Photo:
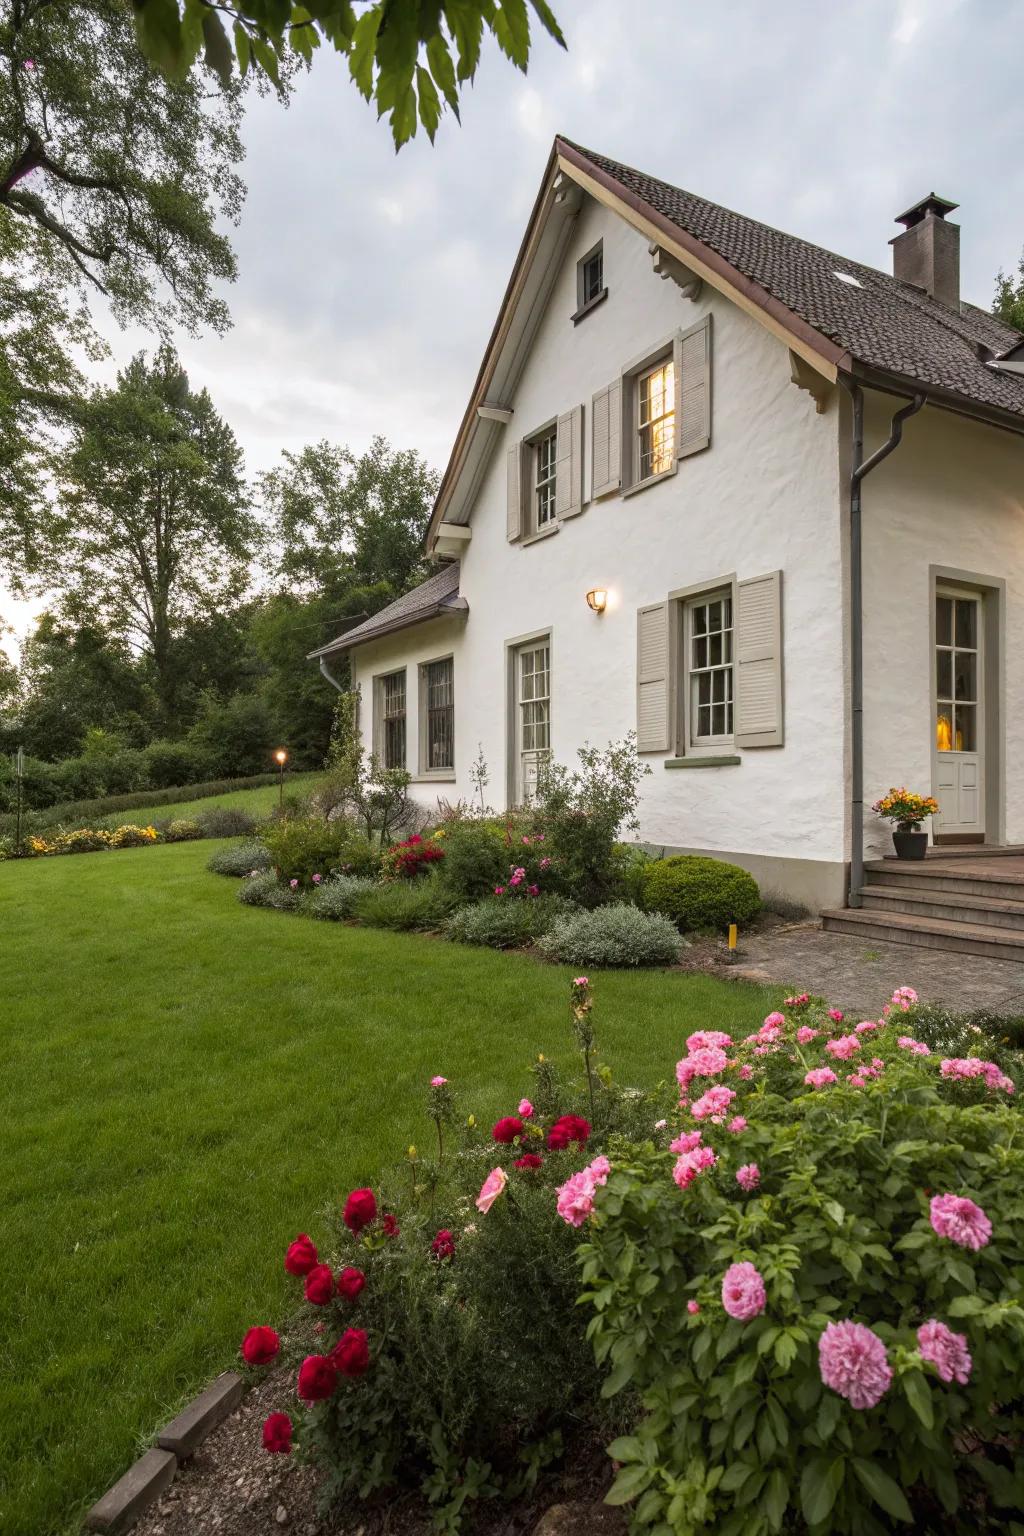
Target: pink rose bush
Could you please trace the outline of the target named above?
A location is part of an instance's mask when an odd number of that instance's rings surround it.
[[[818,1341],[819,1368],[822,1382],[858,1410],[875,1408],[889,1388],[893,1375],[882,1339],[868,1327],[857,1321],[828,1322]]]

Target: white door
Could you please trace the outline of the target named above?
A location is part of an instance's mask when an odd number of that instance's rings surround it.
[[[531,644],[520,649],[516,656],[515,747],[515,802],[519,805],[529,804],[534,799],[539,766],[550,754],[550,642],[544,641]]]
[[[951,589],[938,588],[935,595],[934,726],[934,793],[941,810],[933,819],[933,832],[938,835],[982,836],[984,832],[984,797],[983,642],[982,601],[979,595]]]

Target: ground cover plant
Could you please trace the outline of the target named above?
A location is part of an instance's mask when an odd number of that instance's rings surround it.
[[[0,1530],[77,1533],[80,1512],[122,1472],[174,1411],[236,1357],[240,1318],[279,1319],[293,1304],[280,1258],[301,1212],[315,1241],[321,1241],[346,1190],[366,1184],[409,1142],[425,1146],[435,1129],[422,1102],[422,1084],[436,1073],[457,1077],[465,1101],[494,1120],[518,1099],[522,1073],[541,1050],[568,1071],[573,1050],[550,1025],[563,1015],[567,972],[518,957],[361,928],[338,928],[238,906],[235,883],[203,872],[211,843],[190,842],[94,857],[0,865],[0,993],[5,1001],[0,1057],[0,1184],[5,1240],[0,1269],[0,1335],[5,1341],[0,1387]],[[686,974],[607,975],[601,982],[601,1039],[624,1081],[650,1086],[663,1077],[681,1034],[706,1025],[746,1033],[762,1017],[776,994]]]

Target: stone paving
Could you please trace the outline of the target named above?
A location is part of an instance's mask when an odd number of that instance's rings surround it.
[[[731,973],[740,978],[763,983],[770,981],[823,996],[847,1012],[873,1018],[898,984],[914,987],[923,1000],[945,1003],[954,1008],[986,1007],[1001,1012],[1024,1012],[1024,963],[996,960],[902,944],[873,942],[856,935],[823,932],[818,919],[743,936]]]

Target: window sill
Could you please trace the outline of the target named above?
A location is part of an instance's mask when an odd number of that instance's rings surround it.
[[[609,289],[605,286],[598,294],[577,309],[570,317],[574,326],[576,325],[604,301],[608,295]]]
[[[560,524],[556,521],[536,531],[522,537],[519,541],[520,547],[526,547],[559,532]]]
[[[676,757],[665,759],[663,766],[667,769],[684,769],[707,768],[736,765],[741,764],[741,758],[738,754],[718,755],[698,755],[684,757]]]
[[[627,498],[663,481],[675,475],[677,471],[678,464],[675,460],[670,467],[658,473],[626,487],[622,491],[622,497]]]
[[[453,783],[457,781],[454,771],[447,771],[425,772],[411,776],[411,783]]]

